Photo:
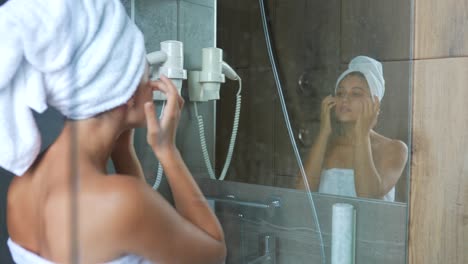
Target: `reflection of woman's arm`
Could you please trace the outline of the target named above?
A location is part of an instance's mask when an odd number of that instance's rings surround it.
[[[381,161],[376,162],[373,157],[374,157],[369,136],[356,138],[354,150],[354,162],[355,182],[356,192],[359,197],[381,198],[393,188],[401,175],[406,164],[407,156],[408,155],[406,146],[403,142],[394,140],[386,144],[381,148],[384,148],[385,156]]]
[[[319,185],[321,172],[326,151],[328,143],[329,134],[324,133],[320,133],[317,138],[313,146],[305,163],[305,170],[311,191],[317,191]],[[301,179],[299,182],[298,188],[304,189],[304,183]]]
[[[354,153],[354,162],[355,184],[356,192],[358,197],[380,198],[385,195],[383,181],[381,176],[378,172],[376,168],[374,163],[369,135],[363,135],[355,138]]]
[[[332,96],[328,96],[322,101],[321,108],[321,118],[320,131],[318,136],[312,147],[308,157],[305,163],[305,171],[309,182],[309,186],[312,191],[317,191],[320,180],[320,176],[327,148],[328,142],[330,136],[332,131],[331,127],[330,112],[331,108],[335,106],[335,100]],[[301,179],[298,184],[298,188],[304,188],[304,183]]]
[[[353,162],[355,177],[355,184],[356,192],[359,197],[381,198],[393,188],[401,174],[406,163],[407,155],[407,149],[405,143],[398,141],[392,141],[382,146],[385,150],[385,158],[378,162],[375,162],[370,137],[371,133],[371,129],[375,123],[378,113],[380,105],[378,99],[374,97],[374,102],[367,100],[363,101],[363,110],[355,125],[355,136]]]

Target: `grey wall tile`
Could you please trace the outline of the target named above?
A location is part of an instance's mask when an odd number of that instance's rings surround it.
[[[214,8],[216,5],[216,0],[179,0],[182,2],[186,2],[204,6]]]
[[[0,167],[0,263],[14,263],[11,256],[9,249],[7,245],[7,240],[9,237],[7,226],[6,214],[7,208],[7,194],[9,186],[11,181],[15,176]]]
[[[199,1],[149,0],[137,0],[135,4],[136,23],[141,29],[145,37],[146,48],[148,52],[160,49],[160,42],[166,40],[181,40],[184,44],[184,68],[192,70],[201,68],[201,48],[214,46],[215,34],[214,0]],[[208,177],[207,172],[201,150],[198,123],[195,115],[194,104],[188,100],[186,82],[183,82],[182,93],[186,100],[177,132],[177,145],[187,165],[194,176],[199,177]],[[135,143],[138,155],[142,162],[147,179],[150,183],[154,182],[158,162],[152,151],[146,143],[146,129],[139,129],[136,133]],[[214,164],[215,112],[214,102],[198,103],[198,111],[203,117],[207,147],[213,164]],[[159,191],[170,194],[167,184],[164,180]],[[162,102],[157,102],[159,110]]]
[[[200,70],[202,62],[201,60],[202,48],[214,46],[215,36],[215,25],[214,8],[192,3],[193,2],[179,1],[179,19],[178,30],[180,39],[184,44],[184,62],[186,70]],[[194,103],[190,102],[186,96],[185,110],[182,115],[177,135],[177,143],[183,157],[191,171],[197,177],[208,177],[201,149],[199,132],[197,120],[195,116]],[[215,130],[215,101],[209,102],[197,103],[198,111],[203,118],[206,142],[209,153],[211,164],[215,164],[214,152]],[[187,95],[187,87],[185,86],[185,92]]]
[[[130,16],[131,12],[131,0],[121,0],[122,3],[126,10],[128,15]]]
[[[142,31],[145,37],[145,43],[148,53],[160,49],[160,42],[166,40],[177,40],[178,37],[177,32],[177,1],[169,0],[139,0],[135,2],[135,21],[136,23]]]
[[[193,174],[198,177],[204,177],[207,172],[206,169],[204,160],[201,149],[199,132],[197,119],[195,118],[194,103],[187,102],[184,107],[185,109],[182,114],[177,134],[177,145],[181,152],[181,154]],[[207,147],[210,157],[211,162],[214,166],[214,159],[213,155],[214,151],[214,146],[215,132],[214,128],[215,122],[215,109],[214,102],[197,103],[199,113],[203,118],[205,135]]]
[[[179,4],[179,30],[180,40],[184,42],[185,56],[185,64],[187,69],[193,70],[201,68],[202,48],[211,47],[215,47],[215,19],[214,8],[192,3],[190,2],[181,1]]]

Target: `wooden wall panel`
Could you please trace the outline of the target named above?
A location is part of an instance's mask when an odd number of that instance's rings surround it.
[[[415,49],[414,53],[416,59],[438,58],[445,57],[455,57],[468,56],[468,0],[415,0]]]
[[[413,147],[410,204],[409,257],[409,264],[437,264],[441,263],[448,264],[468,263],[468,120],[467,109],[468,88],[468,58],[451,58],[445,59],[415,61],[414,70],[413,137]]]

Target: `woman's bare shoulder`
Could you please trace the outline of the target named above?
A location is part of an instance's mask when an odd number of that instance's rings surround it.
[[[408,148],[406,144],[402,141],[397,139],[393,139],[385,136],[378,133],[374,132],[371,137],[372,141],[372,145],[377,149],[381,151],[389,152],[395,152],[395,154],[402,152],[407,152]]]
[[[147,213],[156,214],[159,212],[153,208],[154,203],[165,203],[165,200],[155,192],[144,182],[136,178],[123,175],[112,175],[101,178],[89,191],[84,193],[80,200],[82,206],[80,206],[80,232],[84,246],[83,251],[86,250],[89,252],[88,256],[101,256],[98,258],[91,258],[88,263],[95,262],[96,260],[115,257],[129,250],[125,240],[130,240],[136,229],[136,224],[140,224],[144,221],[149,221],[155,219],[149,217]]]
[[[405,166],[408,155],[408,146],[403,141],[396,139],[392,139],[379,134],[375,133],[373,140],[373,148],[377,155],[375,156],[381,163],[391,167],[396,167],[400,168]]]
[[[389,151],[393,151],[396,154],[403,155],[407,156],[408,152],[408,146],[403,141],[395,139],[392,139],[388,144]]]
[[[132,177],[119,175],[109,176],[102,175],[97,177],[84,177],[80,180],[79,191],[75,193],[64,187],[54,191],[50,194],[45,206],[44,214],[47,232],[46,236],[50,253],[48,257],[57,262],[66,262],[69,256],[70,241],[69,232],[77,223],[81,250],[84,263],[95,263],[118,257],[122,252],[119,241],[123,235],[130,231],[134,213],[142,203],[145,191],[145,185]]]
[[[111,217],[116,218],[112,223],[118,223],[119,219],[123,219],[131,217],[135,210],[139,210],[138,206],[144,206],[146,201],[151,197],[151,199],[157,199],[157,194],[144,182],[134,177],[116,174],[103,177],[92,187],[90,187],[89,193],[82,198],[89,201],[83,201],[84,204],[88,204],[84,207],[89,208],[91,203],[97,209],[97,213],[102,214],[103,219]]]

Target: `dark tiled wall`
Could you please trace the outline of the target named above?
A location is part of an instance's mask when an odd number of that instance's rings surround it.
[[[8,233],[6,221],[6,199],[8,187],[13,176],[12,174],[0,168],[0,263],[13,263],[6,243],[9,236]]]

